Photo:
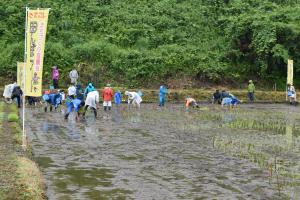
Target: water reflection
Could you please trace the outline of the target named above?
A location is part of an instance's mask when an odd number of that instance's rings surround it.
[[[134,109],[128,110],[126,106],[107,112],[99,111],[99,117],[95,120],[91,112],[84,121],[76,122],[73,115],[66,121],[62,120],[63,116],[59,113],[38,114],[34,116],[29,112],[27,117],[31,131],[29,138],[32,138],[33,151],[41,164],[47,184],[47,194],[50,199],[194,199],[198,198],[211,199],[283,199],[278,194],[275,181],[269,184],[268,174],[264,167],[269,157],[280,160],[280,167],[285,166],[289,175],[289,170],[293,169],[295,175],[299,174],[299,169],[295,167],[295,161],[299,160],[300,141],[295,137],[296,125],[300,117],[292,113],[289,122],[284,109],[273,109],[273,104],[271,112],[265,105],[258,109],[248,108],[230,111],[210,109],[185,113],[181,106],[171,106],[165,109],[156,109],[158,105],[144,105],[141,110]],[[295,190],[294,186],[281,186]],[[288,176],[282,181],[289,182]],[[40,134],[41,132],[54,134]],[[285,148],[291,144],[292,148]],[[300,180],[288,183],[296,183]]]

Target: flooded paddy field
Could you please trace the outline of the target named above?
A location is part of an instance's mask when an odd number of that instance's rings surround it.
[[[265,104],[241,105],[240,109],[230,110],[221,109],[219,106],[203,105],[199,108],[186,113],[181,105],[170,104],[162,109],[152,104],[143,104],[141,110],[129,109],[125,105],[106,114],[100,109],[98,119],[94,120],[92,112],[88,112],[85,121],[75,122],[73,114],[69,116],[69,120],[65,121],[61,112],[44,113],[41,108],[28,110],[27,117],[27,127],[28,137],[33,147],[34,156],[41,168],[47,185],[47,195],[50,200],[55,199],[66,200],[71,199],[300,199],[300,107],[293,107],[281,104]]]

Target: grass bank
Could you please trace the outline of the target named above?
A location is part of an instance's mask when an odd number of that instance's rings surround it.
[[[0,199],[25,200],[40,200],[45,199],[43,179],[38,167],[34,162],[29,159],[30,155],[31,157],[30,149],[24,152],[21,147],[22,141],[22,131],[20,126],[17,107],[13,104],[9,105],[0,102],[0,160],[1,158],[0,167]]]

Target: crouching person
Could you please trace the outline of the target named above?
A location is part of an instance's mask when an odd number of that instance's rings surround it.
[[[61,106],[62,96],[60,93],[61,92],[55,92],[54,90],[53,94],[51,91],[46,91],[42,97],[45,102],[45,104],[44,111],[47,112],[48,106],[51,113],[53,109],[53,105],[56,111],[56,109],[57,109],[60,104]]]
[[[17,100],[18,108],[22,107],[21,106],[21,98],[23,94],[22,90],[21,90],[20,86],[15,86],[12,92],[11,100],[12,98],[12,101],[15,97]]]
[[[185,105],[186,111],[188,111],[190,106],[194,108],[195,107],[197,107],[198,109],[199,106],[194,98],[187,97],[185,101]]]
[[[133,92],[125,91],[125,95],[128,96],[128,104],[130,107],[130,104],[135,105],[138,107],[136,108],[140,108],[140,103],[142,102],[141,93],[135,92]]]
[[[93,110],[95,118],[97,118],[97,110],[99,107],[99,95],[98,91],[92,91],[88,93],[87,96],[85,103],[85,110],[83,114],[84,117],[85,115],[86,112],[89,107]]]
[[[241,103],[241,102],[238,98],[231,94],[230,93],[230,97],[226,97],[222,99],[221,107],[222,105],[222,107],[227,106],[230,108],[233,108],[239,106],[237,105]]]
[[[66,119],[68,119],[69,114],[74,110],[76,113],[76,118],[75,116],[76,121],[79,121],[80,117],[81,114],[83,117],[84,112],[84,108],[85,102],[81,100],[76,98],[75,97],[75,100],[73,96],[68,96],[66,99],[66,103],[67,111],[64,117]]]

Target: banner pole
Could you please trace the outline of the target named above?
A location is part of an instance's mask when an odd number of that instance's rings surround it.
[[[29,9],[26,5],[26,11],[25,28],[25,36],[24,59],[24,63],[23,80],[24,87],[23,90],[23,122],[23,140],[22,145],[23,149],[26,149],[27,145],[27,138],[25,130],[25,108],[26,92],[25,94],[26,83],[25,79],[26,75],[26,71],[27,55],[27,25],[28,11]]]

